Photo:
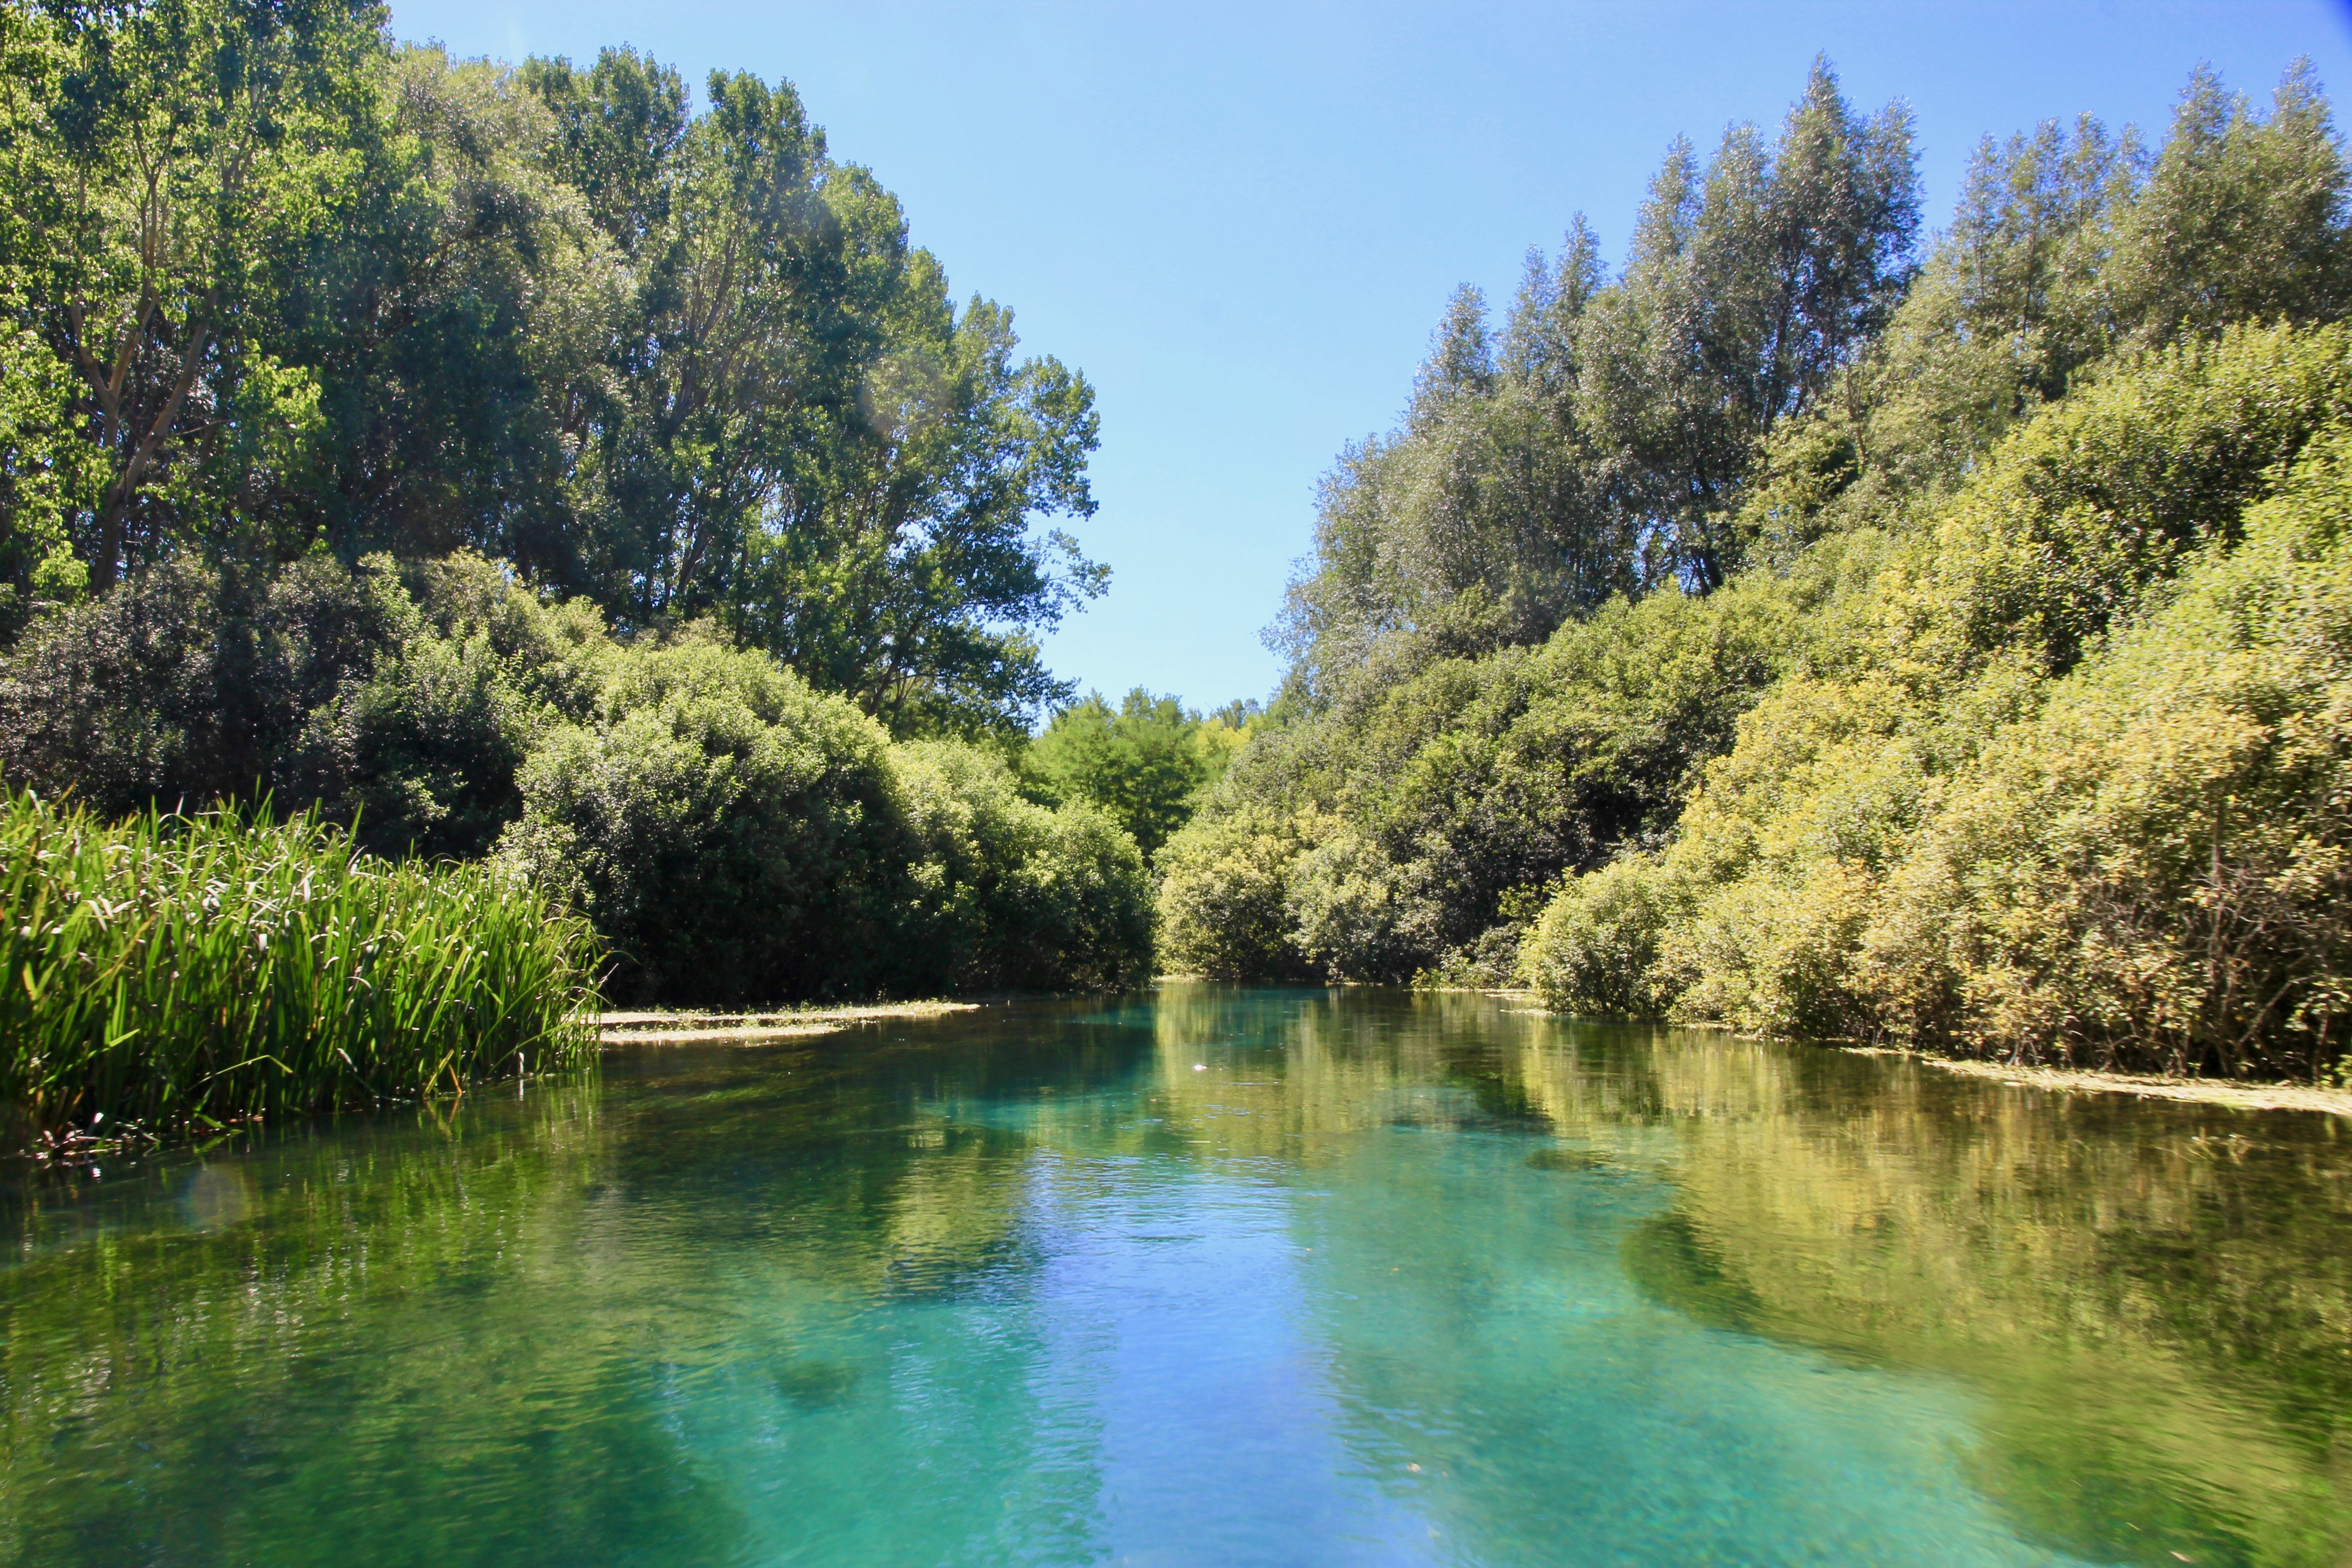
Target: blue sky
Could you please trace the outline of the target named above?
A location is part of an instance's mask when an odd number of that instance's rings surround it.
[[[1111,592],[1048,641],[1056,671],[1115,694],[1139,683],[1203,707],[1270,691],[1279,670],[1259,641],[1295,560],[1310,548],[1315,486],[1341,444],[1391,425],[1449,293],[1465,280],[1507,301],[1529,244],[1550,247],[1580,208],[1618,260],[1648,177],[1677,132],[1707,147],[1733,120],[1776,125],[1817,50],[1829,53],[1851,97],[1867,109],[1901,97],[1916,115],[1930,224],[1943,221],[1978,139],[2085,112],[2159,131],[2191,66],[2210,60],[2231,85],[2264,98],[2291,58],[2308,54],[2332,92],[2352,94],[2352,32],[2342,6],[2321,3],[1381,5],[1292,4],[618,4],[602,0],[394,0],[394,30],[469,56],[593,55],[602,44],[630,42],[699,79],[716,67],[792,79],[838,158],[867,164],[905,202],[915,240],[940,257],[959,296],[979,291],[1013,308],[1025,345],[1083,369],[1097,388],[1104,441],[1092,470],[1100,512],[1076,531],[1113,571]]]

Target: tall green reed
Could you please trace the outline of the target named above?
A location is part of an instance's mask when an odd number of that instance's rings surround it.
[[[500,885],[484,866],[386,861],[361,854],[314,814],[281,822],[232,806],[190,816],[153,812],[114,824],[16,792],[0,801],[0,1109],[15,1108],[13,1136],[92,1124],[196,1128],[255,1116],[322,1111],[455,1090],[483,1080],[576,1066],[592,1059],[598,943],[589,927],[529,889]]]

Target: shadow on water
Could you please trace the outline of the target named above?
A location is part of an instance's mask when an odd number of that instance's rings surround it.
[[[2341,1565],[2352,1531],[2352,1142],[2329,1120],[2017,1090],[1886,1058],[1540,1017],[1474,995],[1185,986],[1140,996],[1040,1004],[814,1041],[618,1054],[597,1078],[152,1159],[89,1181],[15,1173],[0,1201],[0,1555],[29,1563],[479,1563],[1238,1561],[1863,1560],[1930,1504],[1995,1532],[1949,1561]],[[1817,1479],[1877,1464],[1946,1491],[1825,1498]]]
[[[1628,1278],[1644,1296],[1708,1327],[1740,1332],[1760,1332],[1765,1317],[1762,1300],[1725,1263],[1720,1250],[1704,1238],[1686,1214],[1670,1210],[1653,1216],[1633,1230],[1620,1249]]]

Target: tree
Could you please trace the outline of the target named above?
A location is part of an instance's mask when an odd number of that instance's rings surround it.
[[[558,122],[549,160],[573,185],[640,281],[609,365],[613,394],[587,407],[572,484],[593,592],[626,624],[647,626],[715,613],[742,642],[773,651],[823,688],[846,693],[898,733],[1021,731],[1035,710],[1069,694],[1044,668],[1035,639],[1071,608],[1101,592],[1106,574],[1042,519],[1093,513],[1084,469],[1098,431],[1088,384],[1050,358],[1017,361],[1010,312],[980,299],[957,310],[936,259],[908,244],[899,205],[865,169],[834,163],[790,86],[714,74],[706,113],[689,118],[677,78],[639,56],[608,50],[592,71],[536,60],[522,74]]]
[[[1564,622],[1669,583],[1699,593],[1722,585],[1746,556],[1740,509],[1749,474],[1778,427],[1836,403],[1911,283],[1919,202],[1907,113],[1897,104],[1864,120],[1843,99],[1827,62],[1819,59],[1776,144],[1737,124],[1704,167],[1687,142],[1676,141],[1651,187],[1622,276],[1604,282],[1597,239],[1579,215],[1555,264],[1534,255],[1496,343],[1479,291],[1465,286],[1448,306],[1400,429],[1346,448],[1322,488],[1313,561],[1293,584],[1269,642],[1291,659],[1293,682],[1318,704],[1367,683],[1407,678],[1427,659],[1539,642]]]
[[[1752,125],[1733,126],[1703,171],[1688,143],[1677,141],[1650,190],[1623,279],[1596,296],[1584,330],[1587,416],[1615,449],[1667,563],[1688,588],[1718,587],[1739,564],[1743,543],[1731,527],[1742,482],[1758,448],[1779,423],[1818,407],[1899,305],[1913,275],[1912,255],[1920,213],[1908,111],[1894,103],[1866,121],[1853,114],[1825,59],[1817,59],[1805,89],[1769,151]]]
[[[7,93],[10,228],[44,237],[23,277],[24,301],[47,349],[74,377],[73,435],[93,454],[89,491],[72,498],[75,546],[98,590],[193,535],[226,543],[256,497],[305,466],[318,425],[316,374],[281,357],[281,301],[301,246],[333,226],[350,192],[350,148],[371,108],[369,66],[381,51],[375,8],[346,0],[160,0],[135,8],[70,3],[36,17],[12,8],[5,26],[38,45],[12,51],[21,63]]]
[[[1031,747],[1026,764],[1054,798],[1088,801],[1099,806],[1128,830],[1148,859],[1191,816],[1200,791],[1223,766],[1229,750],[1218,736],[1204,742],[1204,721],[1172,697],[1156,697],[1139,686],[1129,692],[1116,710],[1097,692],[1061,710]]]

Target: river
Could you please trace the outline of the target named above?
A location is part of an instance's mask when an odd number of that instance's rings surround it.
[[[2352,1549],[2352,1128],[2315,1112],[2254,1112],[2008,1087],[1892,1058],[1556,1018],[1473,994],[1170,986],[1133,996],[1027,1003],[769,1046],[646,1047],[608,1054],[601,1072],[64,1173],[0,1180],[0,1556],[38,1564],[1053,1564],[2345,1563]]]

